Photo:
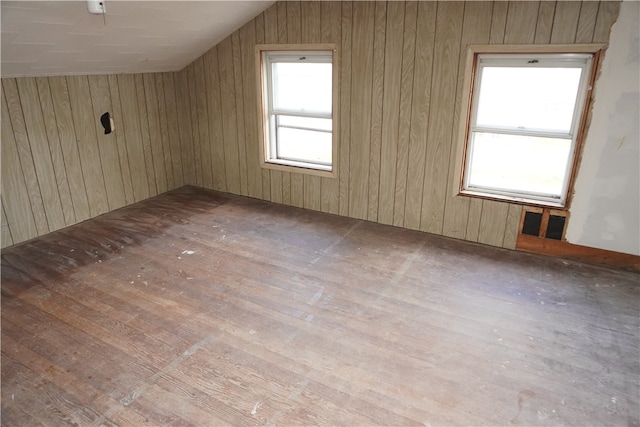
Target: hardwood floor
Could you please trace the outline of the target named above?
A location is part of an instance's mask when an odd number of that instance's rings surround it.
[[[2,251],[2,425],[198,425],[640,425],[639,274],[493,248],[402,229],[193,188],[185,187]]]

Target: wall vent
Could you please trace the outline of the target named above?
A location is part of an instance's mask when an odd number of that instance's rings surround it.
[[[533,236],[545,239],[564,241],[564,237],[566,226],[568,212],[546,208],[527,207],[523,209],[519,230],[519,234]]]

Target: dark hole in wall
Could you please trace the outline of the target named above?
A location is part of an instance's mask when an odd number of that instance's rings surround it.
[[[550,239],[561,240],[563,234],[566,218],[563,216],[550,215],[547,228],[545,237]]]
[[[542,213],[532,212],[526,211],[524,221],[522,229],[522,234],[530,235],[535,236],[539,236],[540,229],[542,220]]]

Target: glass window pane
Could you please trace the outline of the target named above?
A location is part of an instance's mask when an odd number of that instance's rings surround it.
[[[471,166],[469,172],[468,187],[501,189],[521,193],[533,193],[552,196],[560,198],[565,177],[570,152],[571,140],[567,139],[519,136],[478,132],[473,132],[472,137]]]
[[[287,116],[283,115],[279,115],[278,118],[280,126],[286,126],[297,127],[321,130],[332,131],[332,119],[322,119],[307,117]]]
[[[310,112],[331,113],[332,109],[332,63],[308,63],[299,62],[295,63],[273,63],[273,108],[278,109],[294,110]]]
[[[321,132],[296,129],[284,127],[277,128],[278,150],[278,158],[292,160],[296,160],[313,163],[331,164],[332,160],[332,134],[327,132]]]
[[[582,69],[578,68],[507,67],[491,67],[482,67],[476,126],[504,127],[533,130],[543,130],[569,134],[571,129],[574,110]]]

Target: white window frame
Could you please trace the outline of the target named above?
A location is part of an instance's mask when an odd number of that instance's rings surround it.
[[[339,100],[337,91],[338,83],[338,72],[336,44],[315,44],[311,45],[289,44],[287,45],[256,45],[256,58],[258,66],[259,115],[261,119],[260,136],[261,167],[265,168],[330,177],[337,177],[337,160],[338,122],[336,113]],[[305,62],[332,63],[332,109],[330,113],[291,109],[276,109],[273,104],[273,87],[272,64],[280,62],[299,62],[303,57]],[[278,155],[277,134],[277,121],[280,115],[298,117],[309,117],[323,119],[331,119],[332,153],[331,163],[313,162],[302,159],[284,158]],[[315,129],[307,130],[327,132],[325,130]]]
[[[547,45],[537,46],[481,45],[469,46],[467,58],[465,78],[465,93],[462,104],[463,110],[460,132],[458,151],[457,164],[461,178],[457,195],[479,197],[529,205],[546,206],[558,208],[568,208],[584,130],[586,114],[599,57],[599,52],[606,46],[598,44],[589,45]],[[567,66],[583,68],[570,131],[565,133],[552,132],[540,129],[522,129],[510,127],[484,127],[476,125],[477,109],[482,71],[485,66],[521,66],[524,65],[534,67]],[[570,152],[567,163],[565,176],[560,197],[546,194],[538,194],[530,192],[520,192],[504,188],[473,187],[469,183],[469,170],[471,166],[473,149],[473,132],[487,132],[522,136],[553,137],[570,140]]]

